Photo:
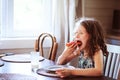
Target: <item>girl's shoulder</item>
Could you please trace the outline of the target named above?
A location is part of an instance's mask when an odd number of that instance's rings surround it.
[[[100,48],[98,51],[96,51],[93,57],[93,58],[98,57],[103,57],[103,52]]]
[[[103,54],[103,51],[100,49],[96,51],[95,54],[95,55],[102,54]]]

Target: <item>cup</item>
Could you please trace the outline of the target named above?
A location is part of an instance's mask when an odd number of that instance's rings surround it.
[[[39,67],[39,59],[40,57],[39,52],[32,51],[31,53],[30,51],[31,57],[31,66],[32,70],[40,68]]]

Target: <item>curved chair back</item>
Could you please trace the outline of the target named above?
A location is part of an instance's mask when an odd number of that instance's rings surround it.
[[[45,40],[45,38],[49,37],[51,39],[52,43],[51,47],[50,48],[49,53],[45,55],[48,55],[48,59],[54,61],[55,61],[57,50],[58,46],[58,42],[57,44],[55,36],[52,35],[48,33],[42,33],[38,38],[35,43],[35,48],[34,46],[35,51],[40,52],[40,55],[44,57],[45,53],[44,52],[43,43]]]

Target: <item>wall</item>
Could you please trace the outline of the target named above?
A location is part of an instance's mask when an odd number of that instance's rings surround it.
[[[78,2],[79,6],[77,8],[77,18],[82,17],[80,16],[91,17],[96,18],[98,20],[102,23],[103,27],[104,31],[105,29],[106,34],[106,38],[109,39],[110,45],[111,43],[117,45],[115,44],[120,45],[120,40],[119,42],[120,38],[120,34],[115,32],[113,32],[113,26],[112,28],[113,22],[113,12],[115,9],[119,9],[120,11],[120,0],[84,0],[82,1],[84,1],[84,6],[82,6],[81,2],[82,0],[81,0],[79,0],[79,4]],[[84,14],[82,14],[82,12],[78,10],[80,10],[84,9],[83,12],[84,10]]]
[[[106,30],[107,34],[110,29],[111,31],[112,26],[112,22],[113,12],[115,5],[115,0],[84,0],[84,8],[83,8],[85,12],[84,13],[85,17],[93,17],[99,20],[100,20],[101,24],[102,22],[103,28]],[[79,2],[79,5],[81,5],[81,2]],[[79,17],[79,16],[80,15],[76,16]],[[79,10],[78,8],[77,10]]]
[[[82,5],[80,4],[82,4],[81,0],[78,0],[78,4],[76,8],[76,18],[82,17]]]
[[[114,0],[116,1],[115,5],[115,9],[119,9],[120,11],[120,0]]]

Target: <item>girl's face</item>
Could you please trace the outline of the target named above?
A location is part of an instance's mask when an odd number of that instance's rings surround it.
[[[89,39],[89,35],[85,28],[83,28],[85,27],[81,25],[79,26],[75,29],[74,36],[74,40],[78,40],[82,42],[82,45],[80,47],[81,50],[85,49],[87,45],[87,43]]]

